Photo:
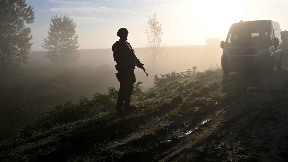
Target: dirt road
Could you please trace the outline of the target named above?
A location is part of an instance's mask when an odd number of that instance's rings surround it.
[[[223,110],[220,115],[214,117],[210,124],[200,132],[196,134],[191,135],[187,141],[183,143],[182,147],[169,154],[169,155],[160,161],[185,161],[189,160],[194,161],[265,161],[270,162],[275,161],[288,161],[288,101],[287,103],[288,96],[287,92],[288,88],[288,70],[275,70],[273,75],[265,77],[261,81],[254,85],[255,89],[245,92],[239,99],[239,100],[230,107]]]

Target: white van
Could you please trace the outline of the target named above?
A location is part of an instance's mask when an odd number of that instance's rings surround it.
[[[221,48],[223,48],[223,53],[221,59],[221,65],[225,75],[229,74],[229,72],[233,72],[240,71],[249,70],[265,72],[272,72],[275,66],[280,70],[282,66],[282,44],[281,33],[280,25],[276,22],[269,20],[259,20],[257,21],[248,21],[236,23],[232,24],[231,26],[225,42],[221,40]]]

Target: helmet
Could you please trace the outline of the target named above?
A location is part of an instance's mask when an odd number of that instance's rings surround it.
[[[120,28],[117,33],[117,35],[119,38],[121,34],[122,35],[123,33],[127,34],[126,33],[128,34],[128,30],[125,28]]]

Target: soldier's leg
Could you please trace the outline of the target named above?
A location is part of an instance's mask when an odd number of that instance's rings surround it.
[[[132,93],[133,93],[133,85],[134,83],[133,82],[129,82],[127,85],[127,92],[125,93],[124,102],[125,100],[125,105],[130,105]]]
[[[123,112],[122,107],[125,96],[125,94],[126,82],[124,80],[122,75],[121,74],[123,73],[117,73],[116,76],[119,82],[120,82],[120,86],[118,94],[117,104],[116,111],[117,113],[121,113]]]
[[[133,74],[132,71],[129,75],[127,82],[127,86],[124,99],[125,103],[124,107],[127,107],[125,108],[130,107],[131,109],[130,101],[131,103],[131,98],[133,91],[133,86],[136,81],[135,75],[133,70]]]
[[[121,83],[120,81],[120,90],[119,88],[117,103],[117,107],[116,112],[117,110],[120,111],[122,110],[122,107],[124,99],[124,87],[123,82]]]

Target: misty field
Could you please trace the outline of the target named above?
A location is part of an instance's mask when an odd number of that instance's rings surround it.
[[[288,114],[287,104],[288,78],[288,69],[273,70],[273,74],[265,75],[250,75],[255,73],[240,72],[232,73],[226,78],[219,66],[221,51],[213,53],[217,48],[213,46],[191,46],[189,47],[170,47],[171,54],[169,58],[164,59],[153,69],[144,61],[149,75],[148,79],[141,70],[137,69],[136,73],[138,80],[134,86],[134,91],[132,97],[132,105],[138,105],[137,111],[126,113],[120,116],[115,113],[115,105],[117,100],[118,86],[113,65],[104,62],[109,60],[109,53],[103,57],[95,57],[99,65],[93,65],[93,50],[88,50],[92,56],[83,57],[79,64],[72,67],[52,67],[44,60],[39,66],[32,63],[17,72],[13,72],[2,81],[3,88],[8,89],[6,95],[0,94],[7,99],[2,101],[2,112],[6,111],[7,120],[1,124],[0,135],[0,161],[109,161],[212,161],[274,161],[285,161],[288,156],[287,120]],[[145,49],[138,49],[139,58],[148,61],[146,57],[140,58]],[[39,57],[38,62],[42,62]],[[206,70],[201,70],[205,66]]]
[[[173,72],[154,77],[154,86],[143,92],[141,86],[141,82],[137,82],[133,96],[133,105],[139,105],[135,112],[131,112],[121,116],[115,114],[114,108],[117,98],[117,90],[113,87],[108,88],[108,92],[104,94],[95,94],[90,98],[82,97],[77,103],[67,102],[56,106],[47,113],[38,117],[36,121],[18,130],[14,129],[14,134],[3,140],[0,144],[0,160],[5,161],[81,161],[182,161],[208,161],[213,158],[217,161],[269,161],[274,158],[282,162],[287,156],[287,120],[288,112],[286,107],[288,85],[287,70],[275,70],[273,75],[256,77],[244,72],[233,73],[228,77],[224,77],[221,68],[210,69],[201,72],[191,69],[177,73]],[[256,87],[256,91],[246,91],[246,87],[252,87]],[[10,127],[6,135],[13,132]],[[2,129],[1,136],[5,135]],[[9,126],[14,126],[12,122]],[[15,117],[17,120],[17,112]]]
[[[198,46],[170,46],[166,48],[166,52],[170,55],[162,58],[159,62],[158,61],[153,69],[150,57],[152,52],[147,48],[136,48],[135,51],[137,56],[141,61],[143,63],[149,74],[148,79],[141,69],[136,68],[135,72],[137,79],[143,81],[143,85],[146,87],[151,87],[153,84],[153,76],[156,74],[164,74],[173,71],[179,72],[184,71],[191,67],[196,66],[198,71],[202,71],[207,70],[209,66],[213,65],[220,64],[221,55],[223,50],[217,45],[213,46],[200,45]],[[116,63],[115,63],[113,59],[113,54],[111,49],[87,49],[85,50],[79,50],[80,54],[80,58],[75,66],[76,68],[83,67],[96,68],[106,66],[105,68],[110,68],[114,70],[114,73],[117,73],[114,67]],[[31,52],[29,60],[30,62],[23,67],[31,67],[36,68],[44,66],[45,67],[49,67],[49,60],[44,58],[45,52]],[[103,89],[97,89],[96,92],[105,92],[107,87],[112,86],[119,87],[118,82],[113,75],[113,84],[102,85]]]
[[[69,67],[56,67],[51,64],[48,59],[43,58],[46,52],[41,51],[37,52],[31,52],[29,56],[29,64],[23,65],[19,70],[10,71],[8,75],[0,80],[1,92],[0,91],[1,114],[1,121],[7,121],[14,115],[17,107],[21,113],[20,125],[23,126],[34,121],[40,114],[45,113],[53,109],[57,105],[68,101],[77,102],[83,96],[90,98],[94,94],[107,92],[107,87],[112,87],[119,88],[119,83],[115,76],[116,71],[111,49],[98,49],[92,50],[79,50],[81,56],[77,64]],[[135,48],[137,57],[143,62],[147,72],[150,74],[148,78],[141,69],[136,68],[135,71],[137,81],[141,81],[144,90],[153,86],[153,80],[155,75],[166,74],[173,71],[180,72],[196,66],[198,71],[202,71],[207,69],[212,66],[220,65],[221,49],[217,46],[177,46],[173,47],[167,47],[167,51],[170,55],[159,62],[152,68],[149,51],[147,48]]]

